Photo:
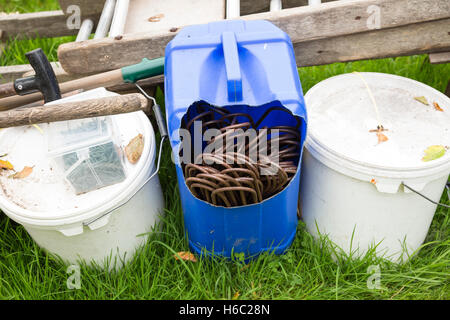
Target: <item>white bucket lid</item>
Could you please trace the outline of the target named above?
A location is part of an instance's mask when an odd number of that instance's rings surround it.
[[[33,210],[29,207],[13,201],[0,190],[0,208],[8,215],[17,222],[34,226],[57,227],[90,220],[103,214],[125,200],[148,178],[149,172],[153,167],[156,153],[154,132],[148,118],[142,111],[112,116],[118,126],[121,146],[126,146],[130,140],[139,134],[144,135],[144,148],[140,160],[135,164],[131,164],[127,161],[124,162],[127,178],[122,182],[80,195],[76,195],[68,186],[64,188],[63,182],[55,182],[51,179],[41,181],[37,179],[30,181],[31,176],[22,181],[18,180],[23,186],[38,187],[40,183],[45,184],[50,191],[48,195],[49,201],[64,201],[65,199],[74,200],[70,202],[70,206],[66,205],[62,208],[53,208],[46,210]],[[0,150],[12,150],[11,154],[1,160],[9,160],[18,170],[26,166],[32,166],[35,162],[39,162],[47,157],[45,140],[45,136],[32,126],[9,128],[0,131]],[[97,97],[116,95],[101,88],[82,93],[81,100]],[[41,124],[41,129],[46,130],[46,124]],[[77,100],[75,95],[69,101]],[[38,170],[43,168],[34,168],[33,172]]]
[[[418,188],[422,189],[426,183],[437,176],[450,171],[450,150],[441,158],[427,162],[422,161],[426,149],[433,145],[450,146],[450,99],[435,89],[414,80],[389,74],[375,73],[351,73],[333,77],[321,82],[308,91],[305,97],[308,114],[308,138],[306,144],[307,149],[323,162],[338,171],[363,180],[376,181],[378,177],[392,185],[377,184],[379,191],[396,192],[402,180],[413,179]],[[386,131],[382,133],[389,139],[379,144],[377,134],[369,131],[376,129],[379,123],[378,118]],[[366,86],[360,76],[363,77],[372,92],[379,110],[378,116]],[[430,105],[425,105],[414,98],[425,96]],[[433,107],[433,102],[437,102],[444,112],[438,111]],[[428,180],[418,184],[417,178]],[[394,177],[395,182],[385,180]]]

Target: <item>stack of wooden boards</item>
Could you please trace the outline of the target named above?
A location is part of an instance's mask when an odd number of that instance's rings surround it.
[[[288,33],[293,42],[298,66],[307,66],[350,61],[428,53],[437,53],[430,56],[432,62],[445,62],[449,59],[450,45],[450,2],[446,0],[382,0],[332,1],[316,6],[305,6],[306,0],[283,0],[283,10],[275,12],[267,12],[270,0],[241,0],[241,20],[262,19],[270,21]],[[91,40],[69,43],[61,45],[58,52],[59,62],[63,69],[73,77],[106,71],[137,63],[144,57],[152,59],[164,55],[165,46],[184,25],[201,23],[225,18],[225,0],[199,0],[195,1],[157,0],[150,1],[131,0],[127,26],[129,32],[120,37]],[[60,0],[62,11],[9,15],[0,17],[0,30],[2,30],[2,39],[13,37],[29,37],[38,34],[42,37],[50,37],[76,34],[77,30],[67,30],[65,12],[69,5],[77,4],[81,7],[82,19],[89,16],[96,23],[103,7],[104,1],[70,0]],[[0,72],[4,76],[2,82],[10,81],[28,70],[21,65],[15,69],[11,67],[3,68]]]

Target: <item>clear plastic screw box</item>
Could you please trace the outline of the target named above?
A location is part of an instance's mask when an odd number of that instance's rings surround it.
[[[77,194],[81,194],[124,181],[126,177],[126,174],[123,162],[124,157],[122,148],[115,134],[115,125],[112,117],[101,117],[66,121],[50,123],[47,132],[48,154],[57,168],[71,185]]]

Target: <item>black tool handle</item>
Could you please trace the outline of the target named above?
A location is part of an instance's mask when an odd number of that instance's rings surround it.
[[[21,78],[17,79],[14,83],[14,87],[17,94],[22,95],[27,95],[36,92],[40,91],[40,89],[37,83],[35,76],[31,76],[33,77]]]
[[[14,87],[18,95],[25,95],[39,91],[43,94],[45,103],[60,99],[61,99],[61,94],[57,79],[53,69],[42,49],[39,48],[25,54],[35,72],[35,76],[26,78],[17,79],[14,84]]]

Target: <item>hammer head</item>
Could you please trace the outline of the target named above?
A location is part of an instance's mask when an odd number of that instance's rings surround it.
[[[61,99],[61,92],[53,69],[44,52],[40,48],[29,52],[25,54],[35,72],[35,76],[26,78],[17,79],[14,84],[16,92],[20,95],[25,95],[39,91],[43,94],[45,103],[60,99]]]

